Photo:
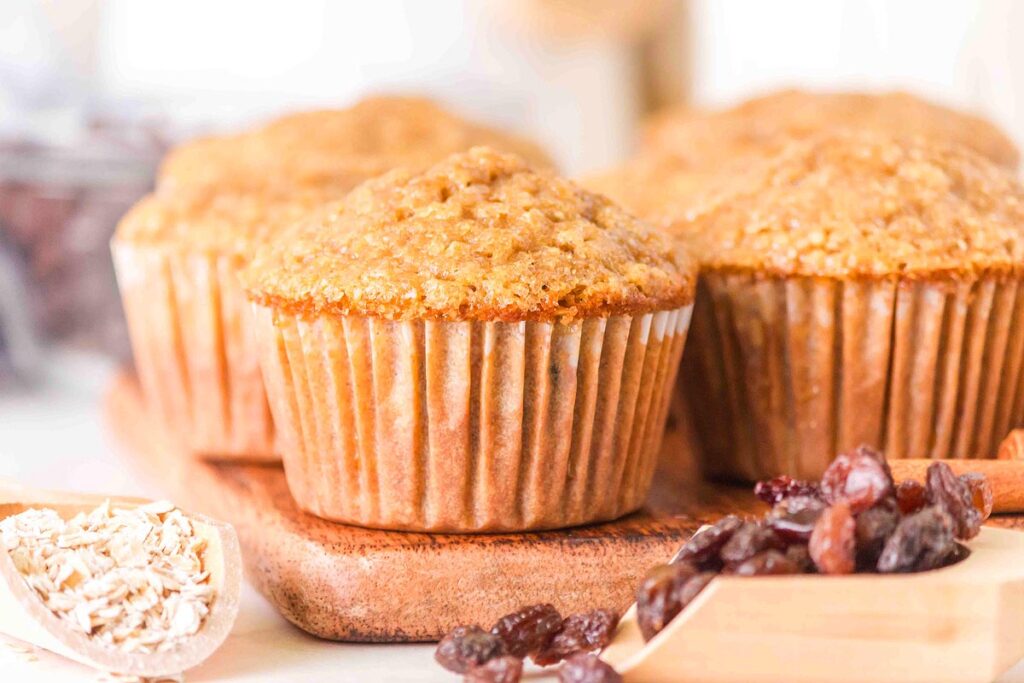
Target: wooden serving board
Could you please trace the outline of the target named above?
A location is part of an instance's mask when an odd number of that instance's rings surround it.
[[[324,521],[298,510],[289,494],[282,469],[274,466],[202,462],[189,456],[145,410],[134,378],[124,375],[115,382],[108,397],[107,416],[132,465],[158,483],[183,507],[232,523],[238,533],[248,578],[288,620],[309,633],[326,639],[368,642],[411,642],[436,640],[457,623],[491,623],[496,616],[528,604],[551,601],[565,613],[605,606],[624,610],[632,601],[635,587],[649,566],[666,561],[684,540],[702,524],[732,512],[764,512],[748,488],[702,482],[687,454],[685,430],[672,418],[663,444],[661,465],[645,510],[614,522],[567,530],[520,534],[482,535],[435,535],[371,530]],[[1024,528],[1024,517],[1004,517],[995,523]]]

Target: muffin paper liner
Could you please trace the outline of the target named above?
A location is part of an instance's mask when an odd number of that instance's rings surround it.
[[[1024,384],[1021,380],[1024,345],[1024,294],[1018,280],[980,279],[972,281],[843,281],[800,277],[776,278],[745,274],[709,272],[701,275],[690,345],[683,366],[681,387],[691,408],[700,443],[699,455],[709,475],[748,481],[783,474],[806,478],[818,478],[837,453],[864,443],[882,449],[889,458],[994,458],[1001,439],[1019,420],[1024,410]]]
[[[571,323],[398,321],[324,315],[307,320],[254,304],[256,335],[289,486],[300,507],[319,517],[361,525],[394,529],[459,532],[523,530],[560,527],[616,518],[640,507],[650,486],[692,307],[643,315],[587,319]]]
[[[119,286],[128,324],[135,362],[147,404],[165,421],[193,452],[217,459],[278,462],[274,441],[274,430],[259,367],[259,361],[249,324],[250,307],[236,278],[235,264],[227,257],[146,246],[134,246],[115,242],[112,248]]]

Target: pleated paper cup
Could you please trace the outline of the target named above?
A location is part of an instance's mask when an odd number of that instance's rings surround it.
[[[692,409],[705,470],[712,476],[750,481],[782,474],[817,479],[837,453],[864,443],[882,449],[889,458],[994,458],[1001,439],[1024,412],[1024,383],[1020,380],[1024,350],[1024,293],[1018,280],[986,277],[969,281],[844,280],[803,277],[781,277],[712,271],[701,274],[691,341],[684,363],[682,387]]]
[[[325,315],[304,319],[254,304],[256,334],[289,486],[300,508],[323,518],[377,528],[455,532],[514,531],[562,527],[615,518],[640,508],[649,489],[692,307],[641,315],[587,319],[570,323],[396,321]]]
[[[259,361],[248,325],[249,305],[236,278],[236,265],[230,257],[144,245],[133,245],[114,240],[112,251],[135,361],[146,402],[183,441],[191,451],[215,459],[277,462],[274,429],[259,366]]]

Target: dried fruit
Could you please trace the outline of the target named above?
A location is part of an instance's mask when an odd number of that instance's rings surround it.
[[[464,683],[517,683],[521,680],[523,668],[522,658],[506,655],[489,660],[485,664],[471,668],[465,673]]]
[[[761,500],[769,505],[773,506],[790,497],[801,496],[820,497],[820,489],[818,484],[801,480],[797,480],[787,476],[782,475],[771,479],[757,482],[754,488],[755,495]]]
[[[809,543],[809,550],[811,557],[819,571],[826,574],[851,574],[855,569],[855,543],[856,523],[850,506],[844,502],[838,502],[824,511],[816,524]]]
[[[784,549],[786,544],[779,538],[771,528],[760,523],[752,522],[746,522],[737,530],[726,544],[721,549],[720,558],[727,565],[733,565],[744,562],[760,552],[769,549]]]
[[[681,589],[687,581],[697,575],[698,571],[690,563],[676,563],[669,565],[663,565],[652,568],[647,574],[638,588],[636,598],[638,624],[645,640],[649,640],[677,615],[683,607],[679,600]]]
[[[435,652],[435,660],[447,669],[457,673],[464,673],[473,667],[482,665],[492,659],[503,656],[505,652],[504,645],[501,639],[477,626],[478,625],[456,627],[440,641]]]
[[[799,569],[800,573],[814,573],[816,569],[808,549],[806,545],[795,544],[788,547],[785,552],[786,557]]]
[[[921,509],[927,504],[926,493],[924,485],[915,480],[908,479],[900,482],[896,489],[896,498],[901,512],[905,515],[911,514]]]
[[[677,593],[677,600],[681,608],[684,608],[698,596],[704,589],[718,574],[714,572],[703,572],[688,579],[680,588]]]
[[[775,532],[776,536],[788,543],[806,543],[809,539],[814,526],[821,513],[827,505],[819,498],[810,496],[795,496],[784,499],[773,508],[766,519],[766,524]]]
[[[523,608],[516,612],[501,617],[491,629],[491,633],[497,636],[503,641],[506,652],[515,657],[523,658],[534,654],[541,649],[561,626],[563,619],[557,609],[551,604],[539,604]]]
[[[590,651],[602,648],[610,642],[618,624],[619,616],[616,612],[606,609],[598,609],[590,612],[573,615],[564,619],[559,629],[544,647],[533,656],[533,661],[540,665],[553,664],[573,654]]]
[[[804,569],[786,554],[777,550],[772,549],[761,552],[731,569],[732,574],[740,576],[783,575],[804,573]]]
[[[568,659],[559,672],[559,682],[564,683],[621,683],[623,679],[612,667],[593,654],[577,654]]]
[[[943,508],[933,505],[902,519],[886,543],[877,563],[878,572],[893,573],[922,571],[944,566],[957,557],[957,546],[954,537],[954,520]]]
[[[967,484],[971,494],[973,506],[980,512],[982,522],[988,519],[993,511],[994,501],[994,496],[992,488],[988,480],[983,474],[976,472],[971,472],[960,475],[960,480]]]
[[[850,452],[839,454],[826,470],[822,478],[821,487],[823,497],[829,503],[845,502],[854,514],[861,512],[876,505],[881,500],[893,494],[894,484],[890,470],[883,454],[866,446],[860,446]]]
[[[979,533],[982,522],[982,515],[974,505],[970,485],[955,475],[947,463],[935,462],[929,466],[926,475],[926,493],[929,504],[941,507],[952,518],[955,537],[964,540],[972,538]]]
[[[885,544],[896,528],[900,520],[899,507],[890,499],[856,516],[856,560],[858,569],[873,570]]]
[[[731,538],[734,533],[743,525],[743,521],[734,515],[730,515],[721,519],[712,526],[697,533],[686,542],[677,554],[673,562],[686,562],[690,563],[700,570],[715,570],[721,567],[719,555],[722,548]]]

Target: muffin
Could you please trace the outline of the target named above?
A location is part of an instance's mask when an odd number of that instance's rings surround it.
[[[1018,151],[1010,139],[994,125],[982,118],[937,105],[906,93],[894,92],[875,94],[841,92],[837,93],[821,93],[787,90],[755,98],[723,111],[703,111],[690,108],[676,108],[654,115],[646,125],[642,138],[643,153],[670,154],[680,157],[696,168],[713,168],[723,162],[752,154],[774,153],[790,138],[800,139],[832,127],[854,128],[899,136],[920,136],[963,144],[1004,167],[1017,169],[1020,160]]]
[[[917,138],[899,139],[862,132],[828,132],[790,145],[778,155],[755,164],[703,208],[700,216],[673,226],[701,260],[702,271],[682,385],[692,407],[707,471],[716,476],[752,480],[784,473],[811,479],[820,475],[835,453],[866,443],[894,458],[993,458],[1000,439],[1022,414],[1021,360],[1024,355],[1024,298],[1018,294],[1024,269],[1024,190],[1009,171],[965,148]]]
[[[545,159],[533,146],[452,117],[425,100],[391,98],[369,100],[349,110],[292,115],[251,133],[193,143],[171,154],[164,166],[156,192],[138,203],[122,220],[111,243],[137,369],[147,403],[194,452],[215,458],[276,461],[274,430],[255,351],[245,322],[250,309],[235,276],[253,248],[321,203],[342,198],[353,186],[397,164],[425,165],[479,141],[508,140],[514,150],[524,145]]]
[[[618,166],[583,178],[580,182],[586,189],[603,194],[641,218],[656,226],[663,226],[699,213],[703,198],[714,193],[708,191],[744,167],[741,163],[723,163],[720,168],[698,168],[678,157],[666,154],[644,154],[633,158]]]
[[[254,306],[254,327],[289,486],[300,508],[323,518],[379,528],[457,532],[508,531],[562,527],[618,517],[640,507],[649,488],[694,296],[695,263],[683,250],[604,199],[547,172],[531,170],[521,158],[482,148],[452,156],[421,173],[401,169],[362,184],[343,201],[323,209],[261,249],[241,277]]]
[[[553,167],[551,160],[541,148],[526,139],[466,121],[425,98],[396,96],[369,97],[348,109],[303,111],[284,116],[258,129],[234,135],[198,139],[171,152],[161,166],[157,182],[160,194],[203,191],[279,193],[290,188],[337,184],[337,180],[355,176],[365,180],[399,166],[425,167],[451,154],[481,144],[519,154],[539,166]]]

